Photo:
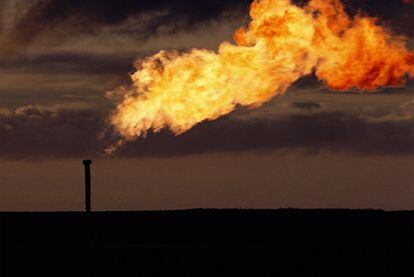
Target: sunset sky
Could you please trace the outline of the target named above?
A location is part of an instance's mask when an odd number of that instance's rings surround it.
[[[166,130],[126,144],[122,150],[111,156],[105,155],[107,121],[117,102],[107,97],[108,92],[128,83],[130,74],[134,71],[134,61],[154,54],[163,49],[185,51],[194,47],[215,50],[222,41],[231,41],[234,30],[249,22],[248,12],[251,1],[245,0],[208,1],[134,0],[116,1],[0,0],[0,210],[83,210],[83,185],[82,158],[93,158],[93,208],[100,210],[123,210],[208,208],[348,208],[414,209],[414,81],[397,88],[382,88],[374,92],[334,91],[313,76],[302,78],[289,88],[285,95],[275,97],[258,109],[238,108],[232,113],[212,122],[203,122],[181,136],[175,136]],[[411,2],[397,0],[346,1],[349,14],[358,13],[378,17],[382,25],[396,34],[406,36],[409,49],[414,49],[414,8]]]

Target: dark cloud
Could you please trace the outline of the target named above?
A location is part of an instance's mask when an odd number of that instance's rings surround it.
[[[291,105],[294,108],[304,110],[317,110],[321,108],[321,106],[320,104],[316,102],[302,101],[298,101],[296,102],[292,102]]]
[[[217,152],[260,151],[295,149],[304,149],[310,153],[324,151],[345,152],[360,155],[414,155],[414,121],[413,117],[399,118],[391,118],[384,120],[368,120],[357,116],[335,112],[321,112],[317,113],[285,116],[275,119],[237,120],[230,118],[225,118],[212,122],[204,122],[182,136],[175,136],[166,131],[156,134],[149,134],[147,138],[138,140],[127,145],[117,156],[122,157],[166,157]],[[105,113],[83,109],[51,108],[32,106],[27,106],[12,111],[0,109],[0,157],[5,159],[83,157],[95,157],[110,140],[99,138],[105,128]]]
[[[64,53],[60,53],[44,54],[30,57],[22,56],[15,59],[0,61],[0,67],[9,73],[20,73],[53,74],[66,73],[89,74],[120,74],[124,75],[132,69],[131,61],[137,56],[137,53],[107,54],[97,54],[74,52],[68,52]]]
[[[24,106],[13,111],[5,110],[0,110],[0,157],[7,159],[41,158],[56,157],[81,157],[98,151],[97,146],[97,135],[103,128],[104,121],[102,122],[103,115],[96,111],[84,109],[75,109],[32,106]]]
[[[81,33],[85,34],[98,32],[106,27],[118,26],[117,33],[127,33],[145,38],[155,33],[160,26],[168,26],[168,30],[173,31],[178,29],[193,28],[198,24],[222,17],[226,14],[238,12],[246,14],[250,0],[229,0],[223,1],[219,0],[201,1],[179,0],[125,0],[121,1],[105,0],[73,0],[69,1],[61,0],[45,0],[36,2],[15,24],[14,28],[10,34],[7,43],[3,42],[5,50],[10,50],[26,46],[43,33],[53,32],[47,39],[58,41],[65,37]],[[121,23],[135,19],[136,23],[126,28],[118,27]]]
[[[126,147],[120,155],[131,156],[169,156],[199,153],[238,151],[259,151],[280,150],[301,148],[311,153],[323,151],[345,152],[360,155],[370,154],[385,155],[397,155],[414,154],[414,120],[370,122],[356,116],[334,113],[321,113],[309,115],[295,115],[277,119],[262,119],[240,122],[228,119],[223,119],[216,122],[205,123],[198,126],[191,131],[179,137],[174,137],[165,133],[152,135],[145,139],[139,140]]]
[[[109,27],[115,27],[114,33],[125,33],[143,38],[157,34],[160,27],[164,25],[163,31],[172,32],[194,28],[199,24],[221,19],[226,15],[232,14],[242,18],[247,16],[251,0],[228,0],[224,1],[218,0],[201,1],[185,0],[125,0],[121,1],[109,0],[73,0],[69,1],[63,0],[37,0],[15,23],[6,40],[1,42],[3,50],[13,51],[26,46],[43,34],[52,43],[61,43],[63,38],[76,36],[78,34],[93,34]],[[355,14],[361,11],[366,14],[382,18],[383,23],[396,31],[407,35],[414,36],[413,26],[414,20],[412,4],[408,5],[399,0],[347,0],[346,4],[350,13]],[[302,4],[308,1],[299,0],[294,2]],[[126,26],[120,26],[128,21],[133,23]]]

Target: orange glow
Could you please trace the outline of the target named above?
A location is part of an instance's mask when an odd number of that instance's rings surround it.
[[[303,76],[313,73],[331,89],[342,91],[352,89],[369,91],[386,86],[401,86],[410,78],[414,76],[414,53],[406,49],[404,37],[393,35],[386,29],[377,24],[377,19],[359,16],[352,18],[345,13],[343,5],[337,0],[312,0],[304,7],[295,6],[288,0],[255,0],[250,8],[251,21],[248,27],[238,29],[234,35],[235,44],[223,42],[216,51],[193,49],[184,53],[173,51],[162,51],[137,63],[137,70],[131,77],[133,84],[129,87],[118,88],[117,93],[124,97],[109,120],[122,138],[117,144],[107,149],[109,153],[115,150],[124,143],[142,137],[150,130],[157,132],[166,127],[178,135],[189,130],[195,125],[206,120],[214,120],[233,111],[237,106],[258,107],[275,96],[284,94],[291,84]]]

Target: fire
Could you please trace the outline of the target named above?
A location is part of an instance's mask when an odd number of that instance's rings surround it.
[[[106,150],[110,153],[126,142],[145,136],[150,129],[156,132],[167,127],[176,135],[184,133],[200,122],[207,120],[214,120],[233,111],[237,106],[258,107],[275,96],[284,94],[291,84],[303,76],[313,73],[331,89],[342,91],[353,89],[371,91],[379,87],[404,85],[408,78],[414,77],[414,52],[408,50],[403,37],[394,35],[388,30],[380,26],[375,18],[360,16],[350,17],[339,0],[312,0],[304,7],[295,6],[288,0],[257,0],[252,3],[250,12],[251,20],[249,26],[238,29],[234,35],[235,43],[223,42],[216,51],[193,49],[184,53],[173,51],[161,51],[157,54],[137,62],[137,71],[131,75],[132,83],[131,87],[121,87],[115,91],[124,97],[109,120],[122,138],[117,144]]]

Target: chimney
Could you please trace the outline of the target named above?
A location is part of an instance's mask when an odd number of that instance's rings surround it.
[[[85,209],[87,213],[91,212],[91,177],[90,166],[92,163],[92,161],[90,160],[83,160],[83,164],[85,169]]]

